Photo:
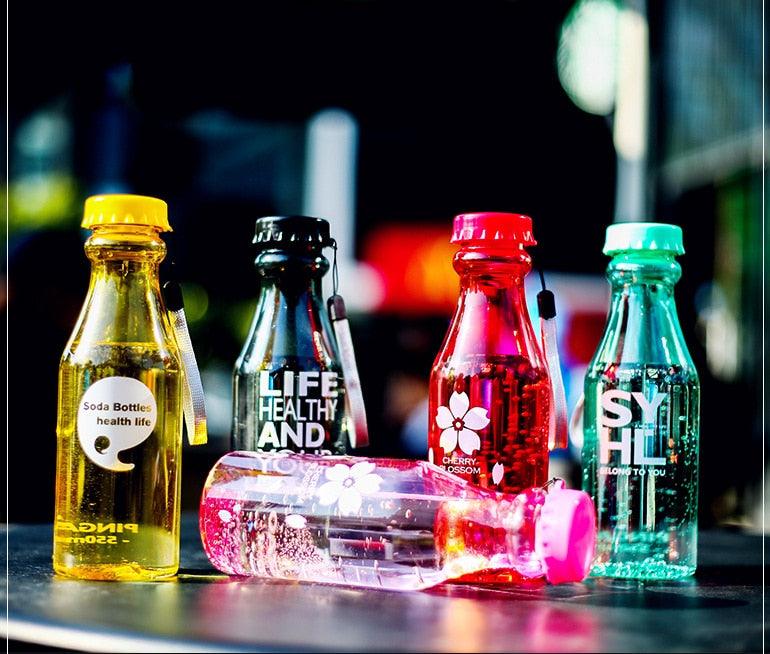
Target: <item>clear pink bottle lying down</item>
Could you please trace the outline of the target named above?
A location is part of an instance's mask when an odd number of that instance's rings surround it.
[[[421,590],[449,580],[526,582],[544,577],[552,583],[582,581],[590,570],[595,544],[594,507],[586,493],[565,489],[561,480],[513,496],[480,489],[428,462],[336,456],[235,452],[221,458],[209,474],[200,503],[200,528],[206,553],[215,567],[231,575],[264,577],[396,590]]]

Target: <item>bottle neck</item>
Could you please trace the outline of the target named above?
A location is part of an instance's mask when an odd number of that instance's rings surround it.
[[[529,253],[522,247],[512,247],[464,246],[456,254],[453,261],[454,270],[460,275],[461,281],[475,277],[489,275],[523,280],[527,273],[531,270],[532,262]]]
[[[159,264],[166,256],[166,246],[156,229],[141,226],[122,225],[97,227],[85,244],[85,252],[91,263],[91,283],[95,290],[121,289],[135,294],[138,289],[160,295],[159,284]]]
[[[255,261],[260,283],[259,297],[249,334],[237,366],[259,366],[265,361],[285,361],[288,365],[291,360],[307,362],[314,360],[323,367],[333,365],[338,360],[336,344],[331,336],[331,328],[323,300],[322,277],[329,269],[329,263],[319,249],[299,254],[285,251],[270,250],[259,253]]]
[[[681,276],[681,268],[672,253],[643,251],[619,253],[611,261],[607,269],[607,275],[612,291],[610,312],[605,333],[595,359],[603,364],[650,364],[692,366],[692,362],[682,334],[675,303],[674,286]]]
[[[85,244],[85,251],[87,256],[93,264],[112,261],[121,262],[152,263],[159,264],[166,256],[166,246],[157,228],[137,225],[101,225],[93,228],[93,232]]]
[[[304,294],[309,294],[318,300],[322,301],[322,278],[328,271],[330,267],[329,262],[319,249],[301,253],[273,250],[268,250],[259,253],[255,260],[255,264],[262,291],[272,288],[285,295],[287,299],[296,298]]]
[[[454,319],[445,344],[453,353],[463,355],[481,355],[524,356],[530,359],[534,367],[542,367],[540,351],[527,309],[524,282],[525,275],[531,270],[531,258],[525,249],[464,247],[454,256],[454,268],[460,276],[461,290]]]
[[[96,227],[85,245],[85,252],[91,263],[91,274],[88,293],[76,333],[76,340],[89,342],[130,343],[168,343],[170,331],[160,290],[158,268],[166,253],[166,247],[155,228],[131,225],[106,225]]]
[[[631,286],[655,286],[664,291],[673,292],[674,285],[681,277],[681,268],[673,253],[654,251],[634,251],[617,254],[609,263],[606,274],[612,286],[613,292],[618,292]]]

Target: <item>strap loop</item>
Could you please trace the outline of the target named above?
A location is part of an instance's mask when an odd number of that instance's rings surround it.
[[[207,443],[207,427],[205,401],[201,378],[190,337],[184,309],[181,289],[178,283],[174,281],[168,281],[163,285],[163,290],[180,354],[182,363],[184,416],[187,430],[188,440],[191,445],[198,445]]]

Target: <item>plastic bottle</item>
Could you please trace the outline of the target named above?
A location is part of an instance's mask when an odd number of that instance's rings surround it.
[[[524,278],[531,268],[531,259],[525,247],[536,245],[530,218],[519,214],[479,213],[457,215],[451,240],[461,246],[454,259],[454,268],[460,276],[461,292],[454,317],[431,372],[429,390],[429,461],[484,488],[515,493],[525,488],[544,484],[547,478],[549,429],[552,393],[547,366],[537,341],[525,302]]]
[[[257,220],[254,241],[258,250],[255,263],[260,282],[258,301],[249,334],[234,369],[232,448],[255,451],[285,450],[341,454],[346,452],[347,436],[344,427],[345,390],[339,356],[322,296],[322,277],[329,269],[329,262],[323,254],[323,248],[335,245],[329,234],[329,223],[323,219],[299,216],[261,218]]]
[[[699,424],[699,380],[679,325],[674,296],[674,285],[681,275],[681,268],[674,258],[684,252],[680,227],[654,223],[622,223],[608,226],[604,253],[613,256],[606,273],[612,288],[611,306],[603,337],[588,369],[585,381],[583,468],[583,487],[591,496],[597,508],[598,546],[593,575],[648,579],[670,579],[691,575],[696,569]]]
[[[427,462],[352,457],[236,452],[221,457],[209,474],[201,499],[200,526],[205,551],[216,568],[231,575],[268,577],[395,590],[419,590],[449,580],[477,580],[485,570],[497,581],[527,583],[546,577],[552,583],[580,581],[587,575],[594,551],[595,537],[594,508],[585,492],[564,489],[560,480],[546,489],[532,488],[518,495],[501,495],[475,486]]]
[[[149,580],[175,575],[179,561],[179,500],[183,415],[182,402],[183,382],[178,349],[159,288],[158,267],[167,250],[159,233],[170,230],[165,201],[136,195],[106,195],[87,198],[82,226],[93,230],[84,247],[92,266],[88,292],[81,314],[61,359],[59,371],[57,472],[53,564],[57,574],[76,578],[114,580]]]

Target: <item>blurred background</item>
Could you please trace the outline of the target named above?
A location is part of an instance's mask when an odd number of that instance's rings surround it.
[[[168,201],[173,232],[166,240],[185,293],[188,317],[208,396],[210,444],[185,450],[184,509],[195,509],[207,470],[229,446],[231,369],[245,339],[257,294],[251,240],[257,216],[301,212],[330,219],[339,248],[342,293],[346,295],[372,433],[371,455],[426,456],[428,374],[453,312],[458,290],[449,241],[452,216],[465,211],[511,211],[531,214],[538,243],[532,255],[557,294],[562,359],[570,409],[581,394],[583,373],[603,331],[608,297],[602,246],[605,226],[615,220],[658,220],[683,226],[687,252],[677,293],[680,319],[702,381],[701,522],[760,529],[762,468],[762,199],[762,5],[760,1],[520,0],[442,4],[367,0],[233,4],[132,6],[123,16],[104,15],[104,4],[11,2],[9,64],[8,296],[0,298],[8,318],[9,520],[50,521],[53,514],[57,365],[86,293],[89,272],[79,223],[86,196],[117,191],[158,196]],[[553,455],[553,469],[578,483],[579,442]],[[530,301],[534,320],[536,275],[531,275]]]

